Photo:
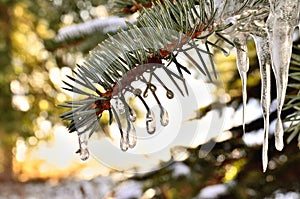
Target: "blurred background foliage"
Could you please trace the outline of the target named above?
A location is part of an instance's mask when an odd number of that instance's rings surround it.
[[[96,26],[116,15],[126,17],[129,21],[134,20],[141,7],[149,7],[151,1],[138,0],[134,1],[76,0],[40,0],[32,1],[28,0],[10,1],[0,0],[0,61],[1,65],[0,82],[0,111],[1,115],[0,126],[0,183],[13,181],[28,183],[33,180],[45,181],[50,180],[57,182],[62,179],[79,177],[85,179],[90,179],[98,175],[107,176],[119,173],[104,166],[92,159],[85,163],[80,162],[74,153],[77,148],[77,136],[68,134],[59,117],[63,110],[56,106],[68,99],[71,95],[61,90],[62,80],[66,74],[71,74],[71,70],[79,60],[83,58],[87,52],[107,37],[107,33],[113,34],[123,22],[118,22],[111,28],[105,31],[102,27],[76,35],[77,25],[73,30],[61,31],[75,24],[84,25],[87,29],[96,23]],[[141,195],[150,198],[183,198],[204,197],[205,187],[221,185],[227,189],[215,198],[257,198],[272,197],[279,193],[294,192],[299,198],[300,184],[300,156],[297,139],[292,139],[282,152],[277,152],[271,144],[269,154],[270,158],[269,169],[266,173],[262,173],[261,162],[261,142],[250,144],[244,144],[248,136],[261,136],[260,132],[263,127],[263,118],[259,118],[246,124],[247,136],[242,134],[242,127],[238,125],[227,130],[228,139],[219,141],[211,152],[206,156],[200,155],[200,147],[186,149],[187,158],[176,161],[170,166],[146,175],[136,176],[124,176],[120,179],[137,182],[141,184]],[[237,110],[241,105],[241,82],[235,66],[235,55],[226,57],[220,52],[216,52],[215,61],[224,84],[225,90],[228,97],[227,105]],[[249,100],[254,99],[259,102],[260,96],[260,77],[254,42],[249,41],[250,70],[248,74],[248,92]],[[298,71],[299,61],[299,39],[294,42],[295,46],[291,71]],[[291,99],[297,98],[299,86],[293,86],[288,91]],[[290,115],[296,110],[294,105],[284,111],[283,117]],[[296,136],[300,130],[291,126],[290,131]],[[273,76],[272,99],[274,99],[276,90]],[[177,167],[181,167],[181,173],[175,173]],[[70,154],[70,157],[60,156],[62,150],[64,155]],[[114,189],[109,195],[114,199]],[[277,113],[273,112],[271,118],[275,118]],[[293,81],[300,80],[294,77]],[[270,143],[274,142],[273,136]]]

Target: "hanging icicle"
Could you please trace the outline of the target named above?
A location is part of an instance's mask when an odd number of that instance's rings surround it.
[[[130,120],[127,132],[128,140],[128,144],[130,148],[134,148],[137,142],[137,137],[135,128],[132,122]]]
[[[88,138],[89,138],[87,133],[84,133],[80,134],[78,138],[79,142],[79,150],[75,153],[79,153],[80,155],[80,159],[84,161],[88,159],[89,157],[88,142]]]
[[[267,21],[268,33],[270,43],[270,47],[272,62],[272,68],[274,72],[276,80],[277,92],[277,118],[275,130],[274,134],[275,136],[275,145],[276,149],[281,151],[284,145],[283,140],[283,132],[284,134],[283,125],[281,119],[281,113],[285,98],[286,89],[287,89],[289,67],[292,50],[292,38],[294,29],[298,23],[298,13],[299,1],[291,0],[282,1],[280,0],[270,0],[270,13]]]
[[[233,41],[235,45],[236,49],[236,60],[237,66],[242,82],[242,88],[243,108],[243,117],[242,121],[243,125],[243,131],[245,134],[245,118],[246,112],[247,92],[247,88],[246,90],[247,82],[247,73],[249,69],[249,61],[248,54],[247,43],[248,33],[240,33],[238,34],[237,34]]]
[[[249,61],[247,55],[247,50],[246,41],[249,34],[253,36],[256,44],[257,54],[259,61],[261,76],[262,87],[261,90],[261,105],[264,121],[264,138],[262,154],[263,164],[263,170],[266,170],[268,163],[268,143],[269,123],[271,91],[270,87],[271,81],[270,75],[271,65],[276,78],[277,92],[277,99],[278,103],[277,108],[277,118],[275,130],[275,145],[278,150],[282,150],[284,145],[283,142],[283,125],[281,119],[281,113],[284,102],[288,79],[288,73],[291,55],[292,43],[292,37],[294,29],[298,24],[299,16],[299,7],[300,1],[290,0],[285,1],[275,0],[270,0],[270,9],[266,10],[269,16],[267,21],[265,24],[263,9],[251,10],[251,9],[241,12],[237,12],[232,15],[232,11],[224,12],[223,15],[228,17],[224,21],[233,25],[223,31],[228,37],[228,38],[233,37],[233,43],[236,49],[236,61],[238,70],[242,80],[243,104],[243,130],[245,133],[245,121],[246,109],[245,111],[247,96],[246,90],[247,78],[247,73],[249,66]]]
[[[266,34],[262,34],[262,37],[258,36],[254,36],[253,35],[256,46],[257,56],[259,61],[261,77],[261,105],[264,121],[264,135],[263,148],[262,155],[263,167],[263,171],[266,171],[268,163],[268,144],[269,122],[270,109],[271,95],[271,57],[269,47],[269,43],[266,31],[262,31]]]

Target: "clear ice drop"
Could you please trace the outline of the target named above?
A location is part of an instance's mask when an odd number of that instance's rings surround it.
[[[146,125],[147,131],[149,134],[153,134],[155,132],[156,128],[156,123],[155,116],[153,112],[153,110],[152,112],[151,110],[147,112],[146,119]]]
[[[135,111],[131,109],[131,111],[129,115],[129,118],[131,122],[135,122],[136,120],[136,115]]]
[[[127,151],[129,147],[128,132],[126,132],[126,133],[122,131],[121,133],[120,146],[121,150],[123,151]]]
[[[239,73],[241,77],[242,83],[242,88],[243,108],[243,132],[245,132],[245,119],[246,111],[247,93],[247,89],[246,91],[247,83],[247,73],[249,69],[249,62],[247,44],[247,40],[248,34],[244,33],[239,33],[234,39],[233,43],[234,42],[236,49],[236,62]]]
[[[288,73],[290,61],[292,50],[292,41],[293,31],[298,22],[298,12],[299,2],[294,0],[279,1],[277,0],[270,0],[271,7],[269,16],[267,22],[272,62],[272,68],[274,72],[276,80],[277,94],[277,118],[274,135],[275,135],[275,145],[276,149],[281,151],[284,147],[283,138],[283,125],[281,119],[281,114],[282,108],[284,103],[288,80]]]
[[[79,151],[80,155],[81,160],[85,161],[86,160],[89,158],[88,142],[88,135],[85,133],[81,133],[83,134],[79,135],[79,148],[80,146],[78,153]]]
[[[130,148],[136,147],[135,146],[137,142],[137,137],[135,128],[132,122],[129,123],[129,124],[127,136],[128,136],[128,144]]]
[[[263,170],[265,172],[267,168],[268,162],[268,144],[269,122],[270,109],[271,95],[271,58],[268,37],[266,31],[262,38],[258,36],[253,36],[256,45],[256,49],[257,55],[259,62],[261,77],[261,106],[263,115],[264,123],[264,137],[262,154]]]
[[[167,126],[169,123],[169,116],[167,110],[165,108],[161,107],[160,120],[161,125],[163,126]]]

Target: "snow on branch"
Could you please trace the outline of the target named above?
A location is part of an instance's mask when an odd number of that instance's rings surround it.
[[[125,22],[128,19],[113,16],[112,17],[96,19],[79,24],[77,24],[65,27],[60,29],[55,39],[56,42],[61,42],[68,39],[72,38],[76,38],[84,36],[91,35],[96,32],[100,32],[104,34],[106,34],[110,32],[115,32],[120,28],[126,28],[127,26]],[[128,21],[132,23],[134,21]]]

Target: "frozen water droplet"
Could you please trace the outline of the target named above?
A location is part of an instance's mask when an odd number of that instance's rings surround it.
[[[282,122],[280,118],[277,118],[275,129],[274,136],[275,134],[275,145],[276,149],[280,151],[282,150],[284,146],[283,137],[284,132],[283,130],[283,126]]]
[[[131,111],[129,115],[129,118],[131,122],[135,122],[136,120],[136,115],[135,111],[131,109]]]
[[[79,151],[81,160],[85,161],[86,160],[89,158],[88,142],[88,135],[85,133],[81,133],[83,134],[79,135],[79,147],[80,147]]]
[[[82,120],[82,117],[77,118],[80,120]]]
[[[124,114],[125,112],[125,107],[123,103],[120,99],[117,99],[116,102],[116,108],[119,113],[120,114]]]
[[[266,31],[263,37],[255,36],[254,37],[254,42],[255,40],[257,54],[259,61],[261,77],[261,105],[264,121],[264,137],[262,154],[263,170],[265,172],[267,168],[268,162],[268,144],[269,122],[270,109],[271,95],[271,62],[271,57],[269,47],[269,43]]]
[[[243,130],[245,133],[245,120],[246,111],[247,91],[246,89],[247,85],[247,73],[249,69],[249,62],[247,44],[247,40],[248,34],[244,33],[240,33],[234,38],[234,42],[236,49],[236,61],[238,70],[241,77],[242,82],[242,86],[243,106]]]
[[[172,99],[174,97],[174,93],[170,90],[167,90],[166,97],[167,95],[168,99]]]
[[[153,111],[149,111],[146,116],[146,125],[147,131],[149,134],[153,134],[155,132],[156,128],[156,122],[155,117]]]
[[[129,147],[128,138],[128,133],[126,132],[127,133],[121,132],[120,147],[122,151],[127,151]]]
[[[137,142],[137,140],[136,131],[134,126],[131,122],[130,124],[127,135],[128,135],[128,143],[130,148],[136,147],[135,146]]]
[[[89,153],[88,149],[81,149],[80,152],[80,158],[82,161],[86,161],[89,157]]]
[[[169,116],[167,110],[162,107],[161,106],[162,111],[161,109],[160,120],[162,126],[167,126],[169,123]]]

